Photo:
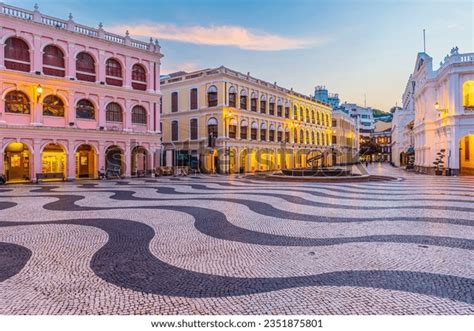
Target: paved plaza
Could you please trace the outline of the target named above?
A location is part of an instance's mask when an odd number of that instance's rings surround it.
[[[113,181],[85,181],[36,185],[16,185],[0,187],[0,314],[473,314],[474,262],[474,177],[437,177],[409,174],[386,165],[374,165],[369,168],[372,173],[400,177],[398,181],[335,184],[269,182],[242,177],[214,176],[167,177]]]

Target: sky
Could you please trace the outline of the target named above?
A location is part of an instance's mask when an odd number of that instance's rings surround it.
[[[37,1],[42,13],[66,19],[70,11],[77,23],[94,26],[102,22],[105,30],[122,34],[128,29],[132,37],[148,41],[150,37],[158,39],[164,56],[162,60],[162,73],[184,70],[188,72],[222,65],[253,76],[308,95],[313,94],[315,85],[325,85],[331,93],[338,93],[342,102],[353,102],[364,106],[364,96],[367,106],[387,111],[396,104],[401,105],[401,97],[410,74],[413,70],[417,53],[423,51],[423,29],[426,29],[426,52],[433,57],[434,69],[438,68],[440,62],[453,46],[458,46],[461,53],[474,52],[474,1],[390,0],[345,1],[341,0],[198,0],[80,0],[26,0],[12,1],[3,2],[31,10]]]

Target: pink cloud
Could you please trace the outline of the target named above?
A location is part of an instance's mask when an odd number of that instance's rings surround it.
[[[287,37],[269,33],[263,31],[251,30],[243,27],[226,25],[220,26],[179,26],[172,24],[160,24],[148,23],[144,24],[115,26],[109,29],[122,35],[127,29],[131,35],[143,37],[151,37],[159,39],[203,45],[220,46],[229,46],[236,47],[247,50],[260,51],[275,51],[306,48],[327,42],[327,38],[307,38]]]

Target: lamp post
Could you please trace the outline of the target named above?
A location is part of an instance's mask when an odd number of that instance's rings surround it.
[[[38,103],[41,96],[43,92],[43,87],[42,89],[41,85],[38,85],[36,88],[36,93],[37,101],[36,99],[37,103]]]
[[[434,106],[436,111],[440,113],[447,113],[448,111],[448,109],[446,108],[440,108],[440,105],[438,101],[437,100]]]

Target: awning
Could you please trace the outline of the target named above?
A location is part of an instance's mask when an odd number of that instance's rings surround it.
[[[406,154],[409,155],[414,155],[415,153],[414,147],[411,146],[407,149]]]

